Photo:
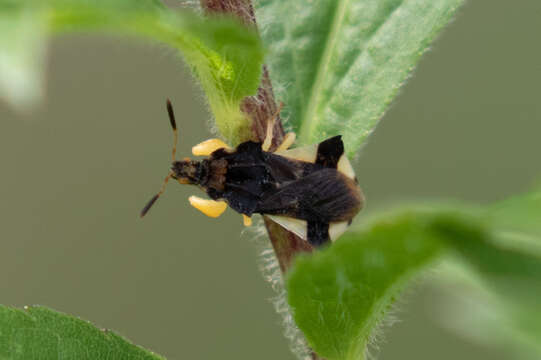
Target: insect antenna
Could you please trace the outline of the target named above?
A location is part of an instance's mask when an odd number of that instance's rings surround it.
[[[166,104],[167,110],[169,117],[170,123],[173,130],[173,134],[174,138],[172,152],[172,161],[174,162],[176,158],[176,152],[178,140],[178,131],[177,129],[175,117],[172,105],[170,100],[168,99],[167,98]]]
[[[171,101],[167,98],[166,104],[167,110],[169,117],[170,123],[173,130],[173,134],[174,138],[172,150],[172,161],[174,162],[176,158],[176,152],[178,140],[178,132],[174,113]],[[141,211],[140,216],[142,219],[146,214],[158,199],[164,192],[167,184],[171,177],[174,175],[171,171],[165,178],[163,182],[159,192],[151,198]]]
[[[140,214],[141,218],[145,216],[146,214],[158,199],[164,192],[167,184],[173,174],[169,173],[164,180],[161,187],[160,191],[150,199],[150,201],[145,205]]]

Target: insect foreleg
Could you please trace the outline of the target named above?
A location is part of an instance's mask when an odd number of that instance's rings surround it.
[[[192,147],[192,151],[193,155],[198,156],[209,156],[215,151],[222,148],[226,149],[230,149],[230,147],[220,139],[215,138],[213,139],[209,139],[198,144]]]
[[[189,201],[192,206],[200,211],[207,216],[215,218],[220,216],[227,208],[227,203],[223,201],[218,201],[205,199],[195,196],[190,196]]]
[[[251,217],[248,216],[244,214],[243,215],[242,213],[243,221],[244,226],[248,227],[252,225],[252,221]]]

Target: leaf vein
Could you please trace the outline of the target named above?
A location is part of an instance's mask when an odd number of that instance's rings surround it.
[[[311,90],[306,111],[302,116],[300,135],[300,143],[307,143],[311,130],[315,123],[313,120],[316,108],[322,89],[325,71],[329,63],[332,56],[332,52],[336,45],[336,38],[341,26],[350,0],[340,0],[338,4],[337,9],[334,14],[330,32],[329,32],[323,54],[320,58],[317,68],[316,77]]]

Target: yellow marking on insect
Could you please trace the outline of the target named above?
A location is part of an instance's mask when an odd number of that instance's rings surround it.
[[[330,240],[334,242],[334,241],[346,231],[348,226],[348,221],[344,221],[342,222],[338,222],[330,223],[329,230],[329,236]]]
[[[195,196],[190,196],[189,201],[192,206],[200,211],[204,214],[210,217],[216,218],[220,216],[227,208],[226,202],[222,201],[218,201],[205,199]]]
[[[270,148],[272,144],[273,133],[274,123],[274,119],[271,119],[267,124],[266,135],[264,141],[262,145],[262,150],[267,152]]]
[[[282,143],[276,150],[277,151],[283,151],[287,150],[295,141],[296,139],[296,135],[294,132],[290,132],[286,134],[284,139]]]
[[[262,145],[262,150],[264,151],[268,151],[272,145],[273,136],[275,123],[277,118],[278,118],[284,104],[281,101],[276,111],[268,121],[267,123],[266,134],[265,138]]]
[[[291,232],[292,232],[299,237],[307,241],[307,222],[304,220],[289,217],[285,216],[273,215],[266,215],[272,220]]]
[[[244,226],[248,227],[252,225],[252,221],[251,217],[248,216],[244,214],[242,214],[243,218],[243,222]]]
[[[198,156],[208,156],[217,150],[222,148],[229,149],[231,148],[220,139],[214,138],[216,139],[209,139],[198,144],[192,147],[192,151],[193,155]]]
[[[276,154],[284,157],[307,162],[313,163],[316,161],[317,155],[318,144],[312,144],[314,145],[309,145],[301,147],[291,149],[287,150],[280,150],[276,152]]]
[[[355,179],[355,174],[351,164],[345,154],[343,154],[339,160],[337,164],[337,170],[339,171],[351,179]]]

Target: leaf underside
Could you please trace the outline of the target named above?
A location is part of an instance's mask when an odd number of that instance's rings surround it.
[[[57,312],[44,307],[34,306],[21,310],[0,305],[0,359],[13,360],[71,359],[84,360],[107,359],[146,360],[164,360],[164,358],[132,344],[122,337],[108,330],[101,330],[86,321]]]
[[[190,66],[205,92],[216,121],[217,131],[233,145],[251,137],[250,121],[240,112],[240,104],[244,97],[255,94],[260,80],[263,52],[262,46],[256,32],[229,18],[206,18],[190,12],[177,12],[165,9],[159,1],[99,0],[95,1],[73,0],[24,1],[0,0],[0,28],[9,32],[0,33],[0,45],[6,50],[0,57],[0,89],[6,98],[16,105],[23,107],[39,98],[41,86],[41,65],[48,33],[98,32],[116,35],[131,35],[164,43],[178,50]],[[12,33],[18,36],[6,36]]]
[[[475,209],[463,206],[435,206],[382,214],[370,220],[358,230],[347,233],[334,245],[310,257],[299,258],[288,279],[289,300],[296,322],[307,338],[312,348],[320,355],[329,359],[362,359],[375,328],[408,281],[428,266],[443,259],[457,258],[484,283],[483,287],[498,299],[500,318],[505,319],[505,326],[531,342],[541,337],[541,312],[538,305],[541,294],[541,229],[538,222],[541,217],[541,191],[533,192],[493,206]],[[516,238],[527,238],[528,241],[516,242]],[[514,237],[505,237],[512,232]]]
[[[448,23],[463,0],[319,0],[316,7],[312,0],[260,0],[257,7],[258,20],[262,25],[262,35],[264,43],[269,49],[268,63],[278,99],[286,104],[283,114],[291,128],[299,133],[299,143],[312,144],[335,135],[343,135],[348,155],[353,156],[371,133],[401,86],[439,31]],[[277,13],[282,15],[270,17]]]
[[[394,218],[387,223],[377,223],[361,234],[348,232],[329,249],[317,253],[310,258],[300,258],[288,278],[288,298],[296,322],[307,338],[311,346],[319,355],[329,359],[363,359],[366,346],[371,332],[393,301],[398,291],[416,271],[424,267],[435,258],[440,249],[438,242],[433,240],[433,235],[424,228],[428,225],[424,219],[415,219],[415,214],[407,214]]]
[[[0,93],[9,103],[17,105],[22,111],[34,104],[43,96],[43,59],[45,55],[47,35],[48,31],[44,15],[22,7],[20,10],[7,13],[0,12],[0,55]]]

